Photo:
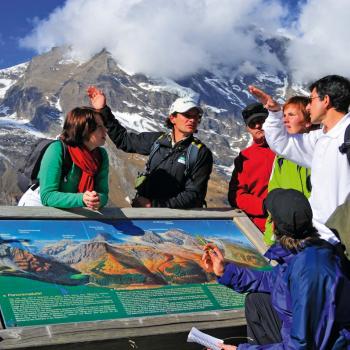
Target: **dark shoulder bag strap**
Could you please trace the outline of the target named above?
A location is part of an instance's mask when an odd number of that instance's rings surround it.
[[[160,147],[160,142],[166,135],[167,134],[162,134],[156,139],[152,145],[150,153],[145,167],[146,169],[146,171],[147,175],[150,171],[150,167],[151,161],[153,157]],[[162,159],[159,164],[157,164],[156,168],[162,163],[164,159]],[[165,159],[168,158],[167,156]]]
[[[347,153],[347,156],[349,164],[350,166],[350,124],[349,124],[346,129],[344,135],[344,143],[339,147],[339,151],[343,154]]]
[[[60,140],[62,148],[62,154],[63,158],[62,169],[61,180],[62,178],[65,183],[67,180],[66,178],[72,166],[72,160],[66,144],[61,140]]]

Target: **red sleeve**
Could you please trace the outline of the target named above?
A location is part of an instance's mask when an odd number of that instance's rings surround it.
[[[252,187],[249,178],[249,172],[245,171],[244,167],[245,157],[241,152],[236,158],[234,162],[235,165],[229,185],[228,198],[229,203],[232,207],[242,209],[247,215],[256,216],[264,216],[265,213],[263,207],[263,199],[255,195],[250,192],[249,188]]]

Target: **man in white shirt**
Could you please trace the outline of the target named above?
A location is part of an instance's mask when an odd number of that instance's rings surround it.
[[[264,124],[265,136],[270,147],[274,152],[303,166],[311,168],[311,180],[312,188],[310,202],[314,216],[313,223],[319,232],[322,238],[332,243],[337,243],[338,240],[331,230],[326,227],[325,223],[337,206],[343,204],[350,191],[350,168],[346,154],[340,152],[339,147],[343,144],[346,127],[350,124],[350,113],[348,113],[350,102],[350,81],[343,77],[335,75],[329,75],[311,84],[309,88],[311,93],[307,109],[310,113],[311,123],[316,124],[322,124],[322,129],[305,134],[290,135],[283,124],[281,106],[270,96],[263,91],[253,86],[249,86],[249,90],[270,112]]]

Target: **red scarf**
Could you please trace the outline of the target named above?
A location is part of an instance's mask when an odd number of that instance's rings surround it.
[[[78,187],[78,192],[83,193],[86,191],[94,191],[94,176],[96,175],[100,168],[102,160],[101,159],[101,155],[99,149],[97,148],[90,152],[85,146],[79,147],[73,147],[68,145],[68,150],[72,160],[74,164],[78,166],[82,171],[81,178]]]

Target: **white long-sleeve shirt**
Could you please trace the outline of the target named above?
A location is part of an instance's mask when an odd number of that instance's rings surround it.
[[[324,224],[336,208],[338,206],[344,203],[347,196],[350,192],[350,168],[346,154],[342,154],[339,150],[339,146],[344,142],[344,135],[346,127],[350,124],[350,113],[344,116],[330,131],[326,132],[322,129],[302,134],[289,135],[282,121],[282,112],[270,112],[264,124],[265,136],[270,148],[276,153],[300,165],[311,168],[311,179],[312,189],[309,201],[313,211],[313,224],[318,231],[322,238],[333,243],[339,242],[336,236]]]

